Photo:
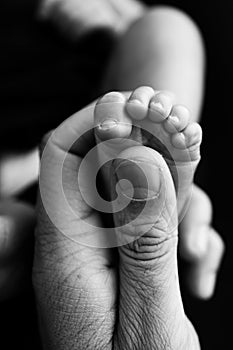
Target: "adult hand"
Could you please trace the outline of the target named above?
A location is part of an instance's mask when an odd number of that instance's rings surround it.
[[[0,159],[0,267],[1,271],[0,288],[0,301],[11,297],[17,294],[30,284],[31,278],[31,260],[33,248],[31,243],[35,224],[35,219],[34,208],[28,204],[18,201],[15,197],[38,179],[38,149],[24,154],[17,154],[6,155]],[[211,297],[214,291],[216,278],[224,250],[224,246],[221,238],[211,226],[212,214],[211,202],[205,193],[198,187],[194,186],[191,201],[187,213],[180,226],[180,253],[183,258],[190,262],[190,270],[187,276],[188,286],[192,293],[200,298],[207,298]]]
[[[208,299],[213,296],[215,289],[217,275],[225,249],[223,241],[221,237],[211,225],[213,212],[211,202],[208,196],[202,189],[195,185],[194,184],[190,204],[184,218],[179,227],[180,234],[179,245],[179,249],[180,255],[184,260],[188,262],[190,266],[187,272],[186,280],[188,288],[192,294],[201,299]]]
[[[119,155],[127,162],[139,160],[147,164],[144,169],[146,177],[150,179],[150,193],[161,193],[162,202],[156,195],[147,200],[143,197],[145,193],[144,183],[137,168],[131,166],[126,176],[130,179],[138,179],[137,188],[138,200],[134,201],[123,210],[113,215],[116,228],[117,248],[111,248],[113,240],[108,246],[108,233],[103,224],[110,224],[97,211],[92,209],[83,199],[82,194],[90,191],[81,185],[77,186],[77,176],[83,158],[94,144],[93,134],[84,132],[93,127],[92,111],[88,109],[78,113],[66,121],[52,135],[46,145],[46,152],[42,159],[40,182],[41,197],[38,202],[38,223],[36,231],[36,242],[33,278],[42,330],[42,336],[45,347],[60,349],[81,348],[99,349],[115,347],[119,349],[165,348],[199,350],[198,338],[191,324],[185,315],[180,294],[177,267],[177,244],[176,197],[170,173],[163,159],[158,153],[143,146],[129,148]],[[151,178],[151,172],[158,168],[162,169],[163,181],[158,171],[156,177]],[[67,201],[62,198],[60,190],[60,179]],[[120,164],[117,160],[113,165],[116,175]],[[76,141],[67,153],[71,139]],[[145,210],[142,217],[139,215],[141,210]],[[82,177],[81,184],[86,182]],[[73,207],[71,211],[67,203]],[[63,168],[61,178],[61,165]]]
[[[13,297],[24,290],[31,285],[31,275],[33,251],[33,235],[35,224],[35,212],[32,206],[16,199],[17,196],[30,185],[37,180],[39,160],[37,149],[23,154],[14,154],[2,156],[0,160],[0,273],[0,302]]]

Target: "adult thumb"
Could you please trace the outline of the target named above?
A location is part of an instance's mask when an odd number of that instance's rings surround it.
[[[119,278],[120,282],[119,301],[119,315],[116,336],[120,348],[149,349],[199,349],[199,343],[195,332],[191,324],[185,316],[179,286],[177,262],[177,244],[178,240],[177,227],[176,195],[172,178],[166,163],[159,153],[149,148],[142,146],[137,146],[123,151],[113,163],[115,174],[115,185],[113,191],[117,188],[118,200],[127,203],[124,209],[114,214],[114,219],[119,248]]]

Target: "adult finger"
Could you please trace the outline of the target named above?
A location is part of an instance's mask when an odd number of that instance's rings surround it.
[[[218,233],[211,227],[212,215],[212,206],[209,198],[201,188],[194,186],[192,196],[188,210],[180,226],[180,243],[179,245],[181,257],[190,263],[190,267],[188,270],[187,278],[188,286],[193,294],[198,297],[204,299],[209,298],[213,295],[214,291],[217,274],[219,269],[224,251],[224,244],[222,239]],[[211,280],[213,282],[206,283],[205,278],[210,270],[213,272]]]
[[[31,280],[31,275],[33,248],[33,235],[35,223],[35,218],[34,209],[28,205],[23,203],[10,201],[8,200],[0,203],[0,301],[11,297],[17,294],[30,284]]]
[[[33,151],[20,154],[10,154],[3,156],[1,156],[0,161],[0,197],[10,197],[14,196],[18,194],[37,181],[39,172],[39,158],[38,149],[31,150]]]
[[[119,156],[122,160],[115,160],[114,165],[116,179],[119,183],[118,192],[123,195],[119,197],[121,201],[132,199],[125,209],[114,214],[116,233],[119,240],[119,277],[120,281],[118,325],[116,335],[120,348],[132,348],[132,343],[136,349],[148,348],[199,349],[199,343],[195,332],[185,315],[180,294],[177,266],[177,219],[176,196],[171,174],[163,158],[155,150],[140,146],[130,148],[122,152]],[[128,180],[123,183],[119,181]]]

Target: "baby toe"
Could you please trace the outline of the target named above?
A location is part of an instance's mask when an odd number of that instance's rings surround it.
[[[202,139],[202,130],[201,126],[197,123],[190,123],[183,131],[184,136],[186,141],[186,147],[191,148],[200,146]]]
[[[172,134],[171,138],[171,142],[174,147],[178,149],[181,149],[182,150],[186,148],[186,140],[184,135],[183,132],[179,132],[179,133]]]
[[[170,112],[172,108],[172,99],[173,101],[171,94],[164,92],[157,92],[152,98],[150,102],[148,115],[150,120],[156,123],[160,123],[166,119],[169,115]]]
[[[189,122],[190,117],[190,113],[188,109],[184,106],[180,105],[176,105],[172,108],[171,112],[168,117],[164,122],[164,127],[166,131],[173,134],[181,131],[185,129],[187,126]]]
[[[196,160],[200,158],[200,146],[202,139],[202,130],[199,124],[195,123],[191,123],[181,132],[175,133],[171,135],[171,142],[174,147],[181,150],[187,150],[191,158],[191,160]]]
[[[147,117],[149,103],[151,99],[154,94],[154,89],[148,86],[141,86],[133,91],[126,104],[126,107],[127,111],[132,118],[137,120],[141,120]]]

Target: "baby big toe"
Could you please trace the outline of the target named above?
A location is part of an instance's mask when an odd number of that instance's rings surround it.
[[[94,116],[94,121],[95,131],[98,138],[103,141],[114,138],[124,138],[129,136],[131,132],[132,128],[132,123],[130,118],[127,114],[125,110],[125,97],[122,93],[118,92],[111,92],[106,94],[101,98],[98,101],[95,107]]]

